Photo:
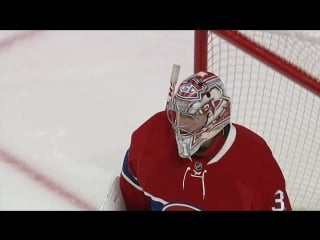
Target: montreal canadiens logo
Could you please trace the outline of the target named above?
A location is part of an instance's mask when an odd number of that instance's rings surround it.
[[[200,99],[200,92],[202,92],[205,88],[201,85],[200,87],[197,80],[193,80],[193,81],[186,83],[182,83],[179,88],[177,92],[177,96],[180,98],[185,99],[183,98],[190,99]]]
[[[162,211],[201,211],[201,209],[200,209],[188,204],[178,203],[170,203],[166,205],[162,208]]]

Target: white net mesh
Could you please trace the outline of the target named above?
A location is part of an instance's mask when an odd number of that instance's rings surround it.
[[[211,32],[209,32],[208,41],[208,70],[217,73],[225,83],[228,95],[231,96],[232,104],[231,117],[233,121],[244,125],[260,134],[269,144],[286,178],[288,192],[294,209],[315,210],[320,210],[320,97],[267,66]],[[320,31],[239,31],[247,36],[305,71],[316,79],[320,79]]]

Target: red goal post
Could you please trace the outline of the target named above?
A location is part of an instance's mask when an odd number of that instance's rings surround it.
[[[264,137],[271,148],[286,178],[288,192],[294,209],[313,210],[320,210],[320,60],[320,31],[283,31],[277,30],[273,31],[251,30],[195,30],[194,55],[194,71],[207,70],[214,72],[221,77],[225,84],[232,101],[232,110],[231,115],[232,121],[245,125]]]

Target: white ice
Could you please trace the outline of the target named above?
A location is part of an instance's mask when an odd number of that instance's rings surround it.
[[[0,210],[95,210],[99,209],[105,197],[107,187],[113,176],[119,174],[124,154],[129,144],[131,132],[154,113],[164,108],[168,91],[172,65],[181,64],[180,77],[185,77],[193,73],[193,31],[159,31],[122,31],[90,31],[0,31]],[[26,37],[15,37],[27,33],[33,35]],[[79,204],[79,201],[88,205]]]

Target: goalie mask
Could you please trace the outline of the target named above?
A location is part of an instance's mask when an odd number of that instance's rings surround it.
[[[176,92],[169,101],[167,107],[167,113],[169,122],[171,123],[175,133],[179,156],[183,158],[189,158],[190,160],[193,154],[198,151],[201,145],[218,134],[224,127],[230,123],[230,98],[226,94],[224,85],[220,78],[209,72],[198,72],[181,82]]]

